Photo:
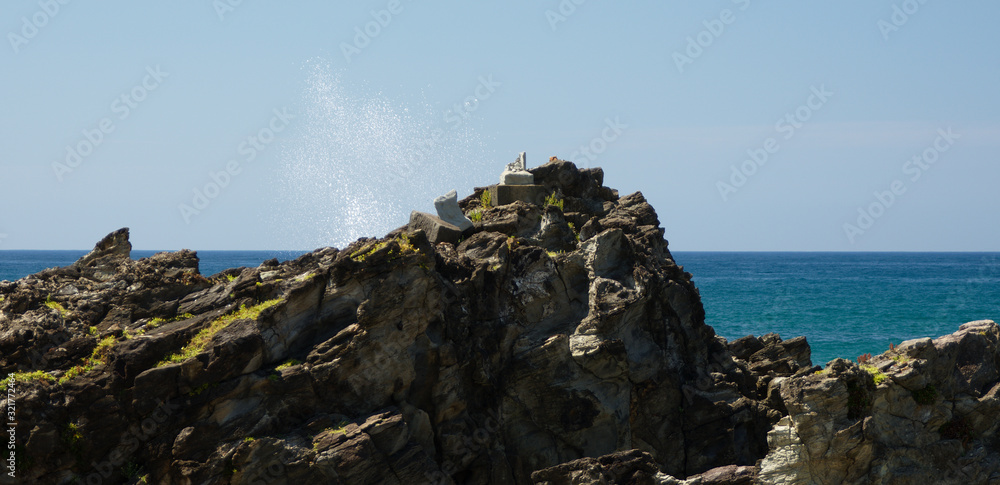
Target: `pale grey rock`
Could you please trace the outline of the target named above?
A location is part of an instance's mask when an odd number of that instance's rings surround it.
[[[461,231],[465,231],[474,227],[472,221],[465,216],[458,204],[456,189],[434,199],[434,203],[438,216],[444,221],[457,227]]]
[[[912,484],[924,483],[947,484],[993,483],[1000,477],[1000,456],[996,451],[997,416],[1000,412],[1000,327],[990,320],[964,323],[957,332],[934,339],[912,339],[860,366],[844,359],[833,360],[824,371],[798,375],[778,381],[781,398],[789,412],[768,433],[769,452],[760,464],[758,480],[761,484],[820,483],[825,484]]]

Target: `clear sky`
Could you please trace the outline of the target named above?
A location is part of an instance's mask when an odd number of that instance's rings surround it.
[[[495,183],[503,166],[525,150],[531,167],[553,156],[606,170],[605,183],[625,194],[640,190],[656,208],[673,250],[999,251],[1000,154],[1000,3],[986,0],[947,2],[940,0],[808,2],[788,0],[641,1],[541,0],[527,2],[311,1],[285,2],[240,1],[154,2],[42,0],[4,3],[0,24],[6,43],[0,47],[0,137],[0,249],[86,249],[111,230],[128,225],[136,249],[311,249],[384,233],[406,223],[411,209],[433,211],[432,198],[454,188],[464,197],[475,187]]]

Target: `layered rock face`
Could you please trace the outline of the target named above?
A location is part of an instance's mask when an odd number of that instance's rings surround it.
[[[682,480],[657,471],[649,454],[621,453],[577,460],[536,472],[532,475],[538,484],[568,485],[616,483],[623,484],[692,485],[727,484],[913,484],[1000,484],[1000,362],[1000,327],[990,320],[965,323],[956,333],[932,340],[927,338],[908,341],[859,365],[841,358],[830,362],[825,369],[789,377],[777,377],[771,380],[772,397],[789,412],[768,434],[769,453],[753,467],[722,467]]]
[[[943,484],[1000,483],[1000,358],[1000,329],[992,320],[966,323],[956,333],[935,339],[914,339],[859,366],[842,359],[833,360],[822,373],[781,381],[780,392],[789,412],[768,435],[772,450],[761,463],[760,484],[804,483],[857,484]]]
[[[871,362],[893,380],[879,382],[847,361],[837,361],[818,375],[804,338],[783,341],[774,334],[726,342],[704,323],[704,312],[692,276],[674,263],[655,212],[639,192],[623,197],[603,185],[603,172],[556,160],[532,170],[535,182],[555,194],[548,206],[519,202],[492,208],[481,206],[482,189],[459,203],[465,214],[479,214],[472,234],[457,244],[430,244],[424,232],[394,231],[382,239],[361,239],[344,249],[324,248],[287,262],[230,270],[208,278],[199,274],[196,253],[183,251],[131,261],[127,229],[111,234],[77,264],[0,284],[0,371],[15,374],[17,483],[306,484],[752,483],[911,483],[900,477],[935,465],[927,456],[947,457],[964,450],[975,477],[989,476],[997,454],[990,440],[996,435],[997,329],[991,322],[970,325],[952,347],[924,340],[901,347],[906,363],[880,356]],[[908,407],[907,395],[930,403]],[[905,450],[896,445],[913,437]]]

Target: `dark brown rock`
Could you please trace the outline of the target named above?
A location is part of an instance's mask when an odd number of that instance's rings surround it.
[[[93,250],[74,263],[74,266],[78,268],[90,268],[113,267],[125,260],[130,259],[130,253],[132,248],[129,238],[129,228],[123,228],[109,234],[96,244]]]
[[[872,361],[893,383],[875,386],[867,372],[846,361],[833,361],[824,373],[816,373],[805,338],[748,337],[728,343],[709,328],[693,277],[674,262],[656,213],[640,192],[622,197],[604,185],[601,169],[578,170],[572,163],[555,160],[532,170],[540,186],[562,198],[562,207],[522,202],[484,209],[477,193],[459,203],[464,211],[481,210],[482,218],[463,240],[428,217],[417,216],[432,226],[397,230],[383,238],[362,238],[342,250],[324,247],[288,262],[227,270],[207,278],[199,273],[197,254],[187,250],[130,260],[127,229],[110,234],[74,266],[47,270],[14,282],[0,282],[0,371],[28,373],[16,376],[18,437],[24,437],[19,481],[44,484],[80,481],[172,483],[465,483],[499,485],[536,483],[760,483],[861,481],[884,472],[900,480],[931,467],[954,461],[969,471],[968,484],[995,472],[1000,386],[997,326],[986,322],[968,324],[952,336],[906,342],[896,354]]]
[[[600,484],[615,485],[656,485],[657,465],[649,454],[635,449],[594,458],[583,458],[531,473],[531,479],[537,485],[596,485]]]

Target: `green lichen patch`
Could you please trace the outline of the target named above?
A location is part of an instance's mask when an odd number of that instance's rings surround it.
[[[395,238],[377,242],[363,247],[350,255],[350,258],[358,262],[363,262],[372,255],[387,247],[394,241],[397,243],[397,247],[390,248],[388,256],[390,261],[394,260],[404,254],[418,251],[407,234],[402,234]]]
[[[56,378],[47,372],[46,371],[36,370],[37,371],[25,372],[16,372],[0,381],[0,387],[8,387],[11,379],[14,378],[15,384],[36,381],[56,382]]]
[[[859,367],[869,374],[872,378],[875,385],[877,386],[884,382],[888,379],[888,376],[872,365],[863,364]]]
[[[266,301],[251,307],[241,306],[238,310],[220,317],[213,321],[209,326],[202,330],[187,344],[179,351],[167,357],[158,363],[157,367],[175,363],[182,362],[202,352],[217,333],[237,320],[256,320],[262,311],[279,303],[283,300],[279,298]]]

